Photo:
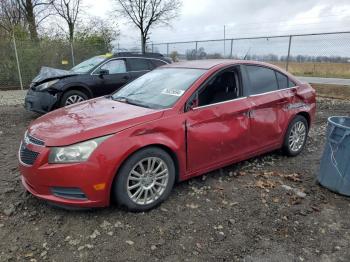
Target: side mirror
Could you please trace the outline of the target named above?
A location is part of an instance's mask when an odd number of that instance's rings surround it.
[[[109,70],[105,69],[101,69],[99,72],[100,77],[101,76],[105,75],[109,75]]]

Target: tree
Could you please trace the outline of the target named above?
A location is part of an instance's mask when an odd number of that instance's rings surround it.
[[[28,23],[28,27],[31,39],[36,41],[37,39],[38,41],[38,35],[37,28],[39,24],[49,16],[52,14],[48,11],[48,7],[52,5],[52,0],[17,0],[17,1],[22,13],[25,18],[27,23]]]
[[[189,60],[206,59],[207,57],[207,53],[206,53],[204,48],[203,47],[199,47],[201,48],[198,48],[198,50],[194,49],[188,50],[186,52],[186,59]]]
[[[18,3],[17,0],[7,0],[5,1],[0,1],[0,28],[7,33],[11,35],[16,27],[20,26],[24,26],[23,19],[23,15],[21,11]]]
[[[93,46],[98,47],[106,52],[111,52],[113,48],[113,41],[117,40],[119,33],[118,25],[115,21],[111,20],[103,20],[97,17],[92,17],[87,21],[79,26],[77,26],[75,35],[74,39],[75,45],[78,42],[83,43],[88,46],[84,48],[93,48]]]
[[[76,24],[79,14],[81,10],[81,0],[53,0],[53,6],[55,11],[58,16],[64,19],[67,24],[69,32],[69,40],[72,44],[74,37],[74,32]]]
[[[148,38],[150,31],[153,26],[162,25],[169,25],[169,21],[177,17],[181,6],[180,0],[116,0],[119,4],[120,8],[118,11],[125,17],[133,23],[140,30],[141,40],[141,48],[143,54],[146,50],[146,42]]]

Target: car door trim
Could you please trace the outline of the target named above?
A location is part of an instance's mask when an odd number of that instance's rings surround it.
[[[254,94],[247,97],[254,97],[262,95],[265,95],[281,91],[285,91],[291,89],[295,89],[299,86],[295,86],[293,87],[292,87],[281,89],[270,91],[262,93],[256,94]]]

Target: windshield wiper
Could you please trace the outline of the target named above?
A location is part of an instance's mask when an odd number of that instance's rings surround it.
[[[128,98],[124,97],[113,97],[113,95],[111,95],[110,98],[115,101],[121,102],[128,103]]]
[[[115,97],[111,96],[111,98],[112,100],[125,103],[138,106],[147,108],[151,108],[150,106],[138,103],[137,102],[126,97]]]

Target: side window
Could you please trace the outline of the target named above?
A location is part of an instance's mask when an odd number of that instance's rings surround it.
[[[126,73],[126,68],[125,61],[123,60],[111,60],[100,67],[100,70],[108,70],[109,72],[109,74]]]
[[[289,80],[288,81],[288,86],[289,88],[293,87],[297,86],[296,85],[293,81]]]
[[[166,63],[160,60],[152,60],[153,68],[155,68],[165,65]]]
[[[278,90],[278,86],[275,71],[264,67],[258,66],[253,66],[250,65],[246,66],[247,73],[250,81],[250,93],[251,95],[264,93],[267,92]]]
[[[127,59],[127,60],[129,68],[129,71],[144,71],[153,69],[151,67],[150,60],[148,59],[134,58],[131,58]]]
[[[278,83],[279,89],[285,89],[289,87],[289,81],[288,77],[276,71],[276,75]]]
[[[215,76],[202,88],[198,92],[198,106],[203,106],[222,102],[235,99],[241,97],[240,76],[240,70],[236,67],[234,68],[228,69],[220,73]]]

